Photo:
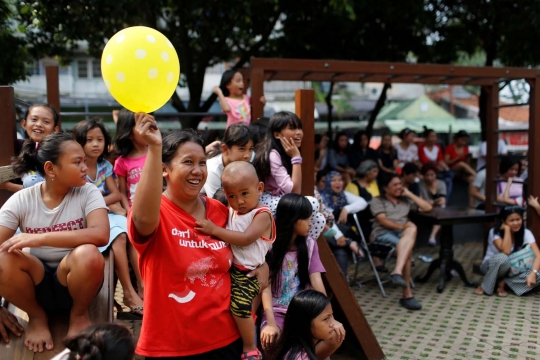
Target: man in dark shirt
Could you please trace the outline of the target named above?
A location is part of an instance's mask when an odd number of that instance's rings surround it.
[[[418,181],[417,183],[419,169],[417,165],[411,162],[404,164],[402,171],[401,178],[403,186],[405,187],[415,195],[420,197],[420,189]]]

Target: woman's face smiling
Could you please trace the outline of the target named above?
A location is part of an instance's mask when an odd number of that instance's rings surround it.
[[[330,186],[331,190],[335,193],[340,193],[343,189],[343,181],[341,175],[336,175],[331,179]]]
[[[169,165],[164,165],[163,176],[166,180],[167,184],[167,192],[170,196],[175,198],[180,201],[193,200],[197,198],[205,182],[207,177],[206,156],[205,151],[202,146],[194,142],[189,141],[179,146],[174,157],[171,161]]]

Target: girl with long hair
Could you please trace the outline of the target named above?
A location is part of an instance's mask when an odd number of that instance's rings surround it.
[[[290,303],[285,319],[283,333],[276,345],[272,358],[278,360],[316,360],[322,358],[321,354],[324,350],[326,356],[331,355],[340,345],[344,339],[345,332],[340,325],[334,318],[330,299],[324,294],[315,290],[309,289],[300,292],[294,296]]]
[[[530,230],[525,228],[523,219],[524,211],[520,206],[505,206],[499,214],[496,224],[489,232],[486,254],[481,265],[481,271],[485,274],[481,285],[474,292],[479,295],[492,295],[495,290],[499,297],[505,297],[509,294],[505,291],[505,284],[509,286],[519,297],[539,285],[540,251],[536,243],[534,236]],[[520,257],[522,265],[512,259]]]
[[[264,349],[268,349],[274,344],[283,328],[284,318],[291,300],[299,291],[310,288],[326,293],[321,277],[321,272],[325,271],[320,259],[316,240],[308,236],[311,221],[312,205],[305,197],[295,194],[286,194],[279,202],[275,216],[276,228],[276,240],[266,259],[270,269],[270,286],[263,291],[262,297],[264,312],[261,325],[261,342]]]
[[[258,145],[254,162],[259,178],[265,185],[265,191],[260,199],[261,203],[270,208],[273,214],[275,214],[278,203],[283,195],[291,193],[300,194],[302,183],[302,158],[299,149],[302,143],[303,134],[301,121],[294,113],[282,111],[274,114],[270,120],[266,139]],[[309,235],[316,239],[325,227],[326,221],[323,215],[319,212],[321,204],[313,197],[307,197],[312,205],[312,227]]]

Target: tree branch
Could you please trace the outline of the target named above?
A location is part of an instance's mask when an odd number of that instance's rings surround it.
[[[249,61],[252,56],[256,55],[259,51],[261,46],[268,42],[269,37],[271,34],[282,12],[278,10],[278,11],[274,20],[266,33],[262,35],[261,39],[247,50],[243,52],[241,56],[232,68],[233,69],[238,69],[244,66],[245,63]],[[208,111],[217,98],[216,94],[212,93],[206,100],[201,107],[201,111],[205,112]]]
[[[387,96],[387,90],[391,87],[391,83],[385,83],[382,90],[378,100],[374,108],[370,114],[370,116],[367,127],[366,128],[366,133],[369,139],[371,138],[372,130],[373,132],[374,123],[380,111],[383,107],[385,104]]]

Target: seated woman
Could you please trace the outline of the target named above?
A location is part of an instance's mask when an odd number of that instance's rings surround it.
[[[355,176],[355,170],[351,166],[349,162],[349,154],[351,151],[351,147],[349,143],[349,138],[345,132],[339,132],[335,138],[334,147],[330,150],[328,158],[329,169],[340,172],[344,178],[347,183],[351,178]]]
[[[437,164],[433,162],[428,162],[422,167],[421,172],[423,179],[419,184],[420,190],[420,197],[428,202],[434,207],[445,207],[447,194],[446,190],[446,186],[444,182],[436,177]],[[429,240],[429,244],[436,246],[436,236],[442,226],[438,225],[433,225]]]
[[[315,134],[315,170],[316,172],[324,170],[327,166],[328,160],[328,137],[325,135]]]
[[[520,178],[518,176],[521,170],[521,161],[516,158],[505,156],[507,157],[502,157],[499,166],[499,177],[500,181],[497,182],[497,201],[503,203],[511,205],[517,205],[523,208],[526,204],[523,195],[523,185]],[[517,179],[518,183],[515,182]]]
[[[539,284],[540,252],[531,231],[525,228],[523,218],[524,210],[517,206],[507,206],[500,211],[496,225],[489,231],[487,251],[481,266],[481,271],[485,274],[482,283],[474,292],[479,295],[492,295],[496,287],[496,292],[499,297],[506,297],[505,283],[519,296],[527,293]],[[511,258],[519,255],[523,259],[528,257],[529,261],[525,261],[522,266],[516,266],[516,262]],[[530,252],[530,255],[526,256],[524,252]]]
[[[357,177],[349,183],[345,189],[345,191],[357,196],[359,196],[370,203],[373,198],[380,196],[380,190],[376,179],[378,178],[379,170],[377,163],[372,160],[367,160],[361,163],[356,172]],[[370,237],[373,218],[370,209],[367,208],[359,213],[358,214],[358,218],[363,232],[366,239]]]
[[[450,168],[464,178],[469,184],[472,183],[476,175],[476,173],[469,164],[469,151],[468,146],[469,134],[465,131],[461,130],[455,134],[453,143],[447,146],[445,150],[444,159]]]
[[[449,198],[452,189],[454,173],[445,162],[443,156],[443,151],[441,147],[437,142],[437,135],[434,130],[424,127],[425,129],[423,135],[424,139],[424,143],[419,144],[418,151],[419,159],[422,165],[432,162],[436,165],[437,178],[442,180],[446,183],[447,198]]]
[[[373,149],[369,147],[369,138],[367,134],[364,130],[361,130],[356,133],[354,137],[354,141],[348,154],[349,164],[353,169],[357,169],[360,164],[366,160],[370,160],[377,161],[377,152]]]
[[[367,208],[367,202],[362,198],[354,195],[344,190],[344,185],[340,172],[333,171],[326,175],[326,184],[321,193],[324,205],[333,213],[338,226],[342,233],[349,238],[355,236],[351,229],[352,224],[348,222],[348,215],[359,212]],[[330,239],[329,244],[335,250],[340,247],[342,248],[347,247],[351,249],[357,256],[361,257],[361,253],[356,242],[349,239],[345,239],[344,243],[338,243],[334,244]],[[337,257],[340,262],[340,266],[344,274],[347,274],[347,262]]]
[[[401,138],[401,142],[395,145],[397,156],[399,163],[398,167],[401,168],[407,163],[411,162],[416,164],[417,166],[420,165],[418,154],[418,147],[414,144],[415,132],[409,128],[405,128],[400,132],[399,137]]]
[[[395,173],[399,163],[397,156],[397,152],[392,143],[392,134],[388,132],[382,134],[381,139],[381,144],[377,150],[378,162],[380,168],[379,179],[386,174],[391,174]]]

